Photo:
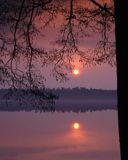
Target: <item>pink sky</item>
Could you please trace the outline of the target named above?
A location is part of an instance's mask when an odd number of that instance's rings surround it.
[[[47,66],[47,68],[42,68],[43,75],[47,76],[46,77],[46,87],[50,88],[65,87],[82,87],[104,89],[116,89],[117,87],[116,69],[115,65],[114,67],[112,67],[108,64],[105,64],[93,66],[85,66],[83,69],[83,66],[78,64],[78,58],[76,58],[76,62],[75,63],[76,69],[79,69],[80,71],[80,72],[79,76],[73,76],[70,72],[68,75],[69,79],[70,80],[63,83],[60,83],[55,80],[55,77],[52,76],[52,73],[49,68],[51,67]],[[55,29],[51,27],[49,31],[46,31],[46,33],[48,32],[49,34],[44,37],[40,37],[40,40],[38,41],[38,45],[41,46],[43,45],[45,48],[52,48],[52,43],[55,39],[56,35]],[[94,49],[97,41],[98,41],[98,36],[94,36],[96,35],[93,36],[86,39],[83,39],[79,45],[80,49],[85,50],[88,48]],[[109,37],[112,37],[113,40],[113,34]]]
[[[78,64],[77,64],[78,60],[76,57],[76,60],[77,62],[75,62],[76,68],[80,70],[80,72],[79,76],[74,76],[70,73],[68,74],[69,80],[63,83],[60,83],[55,80],[55,77],[52,76],[52,70],[51,72],[48,65],[47,68],[43,68],[41,72],[46,76],[46,87],[50,88],[65,87],[82,87],[102,89],[116,89],[117,87],[116,69],[115,65],[114,68],[107,64],[92,66],[85,66],[84,68]],[[41,35],[37,41],[37,45],[42,46],[45,48],[50,49],[53,47],[53,43],[57,38],[59,34],[59,29],[54,28],[54,25],[50,24],[52,25],[50,26],[44,30],[44,34],[47,36],[43,37]],[[78,48],[86,53],[86,49],[91,48],[89,49],[94,49],[96,46],[96,44],[99,40],[100,39],[98,34],[96,34],[86,38],[85,39],[81,39]],[[114,40],[114,33],[111,32],[109,37],[113,42]],[[58,19],[54,21],[56,21],[56,26],[58,26],[58,23],[62,23],[61,22],[58,17]]]
[[[81,68],[79,76],[75,76],[70,73],[69,74],[69,80],[63,83],[64,82],[58,83],[60,82],[56,82],[55,78],[51,76],[49,76],[49,72],[47,72],[46,77],[47,79],[46,86],[51,88],[64,87],[77,87],[75,86],[82,87],[92,88],[103,89],[116,89],[117,85],[116,72],[116,67],[111,67],[110,65],[104,64],[106,65],[99,65],[92,67],[91,66],[87,68]]]
[[[85,66],[84,68],[78,64],[78,58],[76,58],[75,66],[80,72],[79,76],[74,76],[67,70],[66,70],[68,74],[69,80],[63,83],[60,83],[56,81],[55,77],[52,76],[52,72],[50,67],[55,65],[54,64],[59,60],[53,58],[53,62],[51,59],[50,66],[45,67],[41,68],[42,59],[38,58],[36,58],[36,62],[33,62],[36,68],[35,70],[37,75],[39,72],[46,77],[46,87],[50,88],[65,87],[80,87],[108,89],[116,89],[116,67],[112,67],[107,64],[102,65],[90,66]],[[52,23],[50,23],[49,27],[43,28],[43,22],[39,21],[39,18],[35,19],[35,23],[36,27],[40,30],[42,34],[38,35],[36,38],[36,35],[33,39],[34,46],[41,48],[40,47],[47,51],[52,50],[55,46],[52,44],[59,38],[61,39],[60,29],[62,29],[60,26],[63,24],[63,20],[67,17],[63,17],[62,14],[58,15]],[[92,33],[93,35],[90,37],[86,37],[86,39],[81,39],[83,38],[78,37],[79,42],[77,47],[81,50],[79,51],[84,51],[85,55],[86,55],[88,47],[89,48],[94,49],[96,46],[96,42],[100,41],[99,40],[99,35]],[[55,54],[58,59],[57,55],[59,54],[55,52],[54,54],[49,53],[49,58],[54,57]],[[70,55],[65,52],[64,60],[67,64],[67,57]],[[113,33],[111,32],[109,36],[112,41],[114,38]],[[55,45],[58,50],[64,47],[62,46]],[[21,62],[19,66],[19,68],[23,68],[23,62]],[[47,13],[43,21],[47,20]],[[80,30],[78,25],[76,30]],[[64,25],[68,21],[64,21]],[[22,72],[26,72],[25,68]],[[91,30],[86,30],[86,27],[85,30],[87,32]],[[77,3],[75,7],[79,7],[77,5]],[[24,61],[24,63],[28,63],[26,62]],[[85,62],[86,64],[86,59]]]

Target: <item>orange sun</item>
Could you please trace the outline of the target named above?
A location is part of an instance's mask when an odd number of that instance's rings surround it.
[[[79,123],[75,122],[73,125],[74,130],[75,129],[79,129],[80,126]]]
[[[74,75],[79,75],[79,73],[80,73],[78,69],[74,69],[73,72]]]

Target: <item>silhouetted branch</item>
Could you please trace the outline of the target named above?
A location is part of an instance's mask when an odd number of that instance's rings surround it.
[[[24,5],[25,1],[26,0],[22,0],[21,5],[19,9],[19,14],[17,19],[16,22],[14,29],[14,45],[12,58],[14,58],[16,53],[17,43],[17,38],[16,37],[19,23],[21,18]]]
[[[114,18],[115,18],[115,16],[111,11],[110,13],[109,8],[107,8],[107,4],[105,3],[103,7],[101,4],[94,0],[90,0],[91,2],[97,6],[103,11],[104,11]]]
[[[79,57],[81,63],[85,65],[91,64],[95,64],[108,63],[115,66],[115,54],[114,39],[112,39],[110,35],[114,28],[114,22],[113,3],[107,3],[107,0],[103,3],[98,2],[94,0],[88,0],[85,4],[82,0],[79,4],[77,0],[64,1],[60,0],[59,1],[53,0],[45,0],[39,1],[33,0],[11,1],[7,0],[5,1],[0,1],[0,48],[1,52],[0,63],[0,80],[1,84],[16,90],[21,89],[28,90],[34,93],[33,90],[41,90],[45,91],[45,75],[42,74],[41,70],[48,65],[53,65],[52,73],[58,81],[64,81],[68,79],[68,73],[74,68],[73,61],[75,56]],[[99,39],[95,49],[90,49],[86,44],[86,39],[93,35],[100,38]],[[49,33],[50,29],[54,27],[55,34],[51,35]],[[49,39],[49,44],[45,45],[45,38]],[[49,101],[50,94],[49,97],[47,95],[46,97]],[[42,66],[37,69],[38,65]],[[41,97],[45,100],[45,96]],[[54,45],[51,45],[51,40]],[[40,59],[40,64],[37,63]],[[40,45],[40,38],[42,42]]]

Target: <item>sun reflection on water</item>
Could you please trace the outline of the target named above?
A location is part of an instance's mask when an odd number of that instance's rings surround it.
[[[81,143],[85,142],[86,138],[87,138],[86,131],[83,125],[79,122],[74,122],[72,123],[71,124],[69,134],[69,138],[72,142],[76,143],[80,143],[83,142]]]

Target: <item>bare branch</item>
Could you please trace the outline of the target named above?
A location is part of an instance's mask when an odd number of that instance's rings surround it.
[[[90,0],[92,3],[99,7],[99,8],[107,13],[114,18],[115,18],[115,15],[109,11],[109,10],[106,5],[106,4],[103,6],[96,1],[94,0]]]
[[[14,34],[14,45],[12,58],[14,58],[16,53],[17,44],[17,40],[16,36],[18,27],[21,17],[23,9],[23,8],[25,1],[26,0],[22,0],[19,12],[18,18],[15,25]]]
[[[0,5],[0,47],[1,51],[0,64],[0,82],[6,86],[17,89],[27,89],[35,94],[34,90],[38,90],[45,89],[45,75],[42,74],[42,70],[44,66],[48,65],[52,65],[52,72],[56,79],[60,81],[64,81],[68,79],[68,73],[74,68],[73,61],[75,56],[79,57],[81,63],[84,65],[107,63],[113,65],[115,61],[114,60],[114,39],[112,39],[110,35],[111,35],[114,27],[114,20],[115,16],[112,12],[113,6],[107,3],[101,4],[95,0],[90,0],[86,1],[87,3],[82,2],[78,4],[77,0],[64,1],[60,0],[59,1],[53,0],[33,0],[11,1],[7,0]],[[87,43],[87,39],[92,36],[98,37],[97,43],[94,49],[90,48]],[[44,93],[43,99],[50,99],[50,95]],[[42,66],[37,69],[37,65]],[[53,29],[53,33],[49,32]],[[88,6],[91,2],[92,5]],[[51,40],[53,45],[55,46],[51,45]],[[46,44],[46,40],[48,41]]]

